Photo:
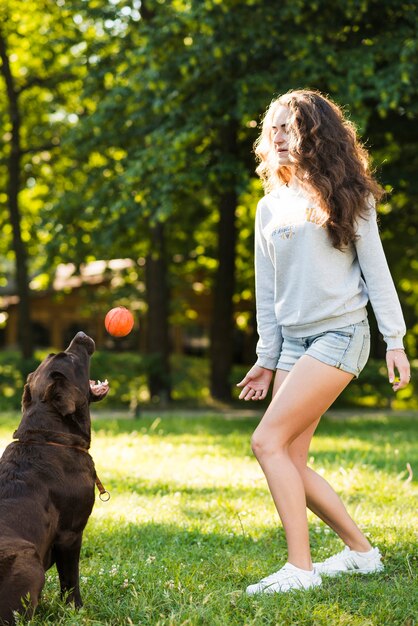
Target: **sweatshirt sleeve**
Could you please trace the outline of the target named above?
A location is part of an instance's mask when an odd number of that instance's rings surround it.
[[[359,218],[357,233],[358,237],[355,244],[358,260],[366,285],[369,297],[379,328],[387,345],[387,349],[403,348],[403,337],[406,332],[405,324],[399,300],[387,262],[378,230],[377,217],[373,198],[370,202],[369,214],[366,219]]]
[[[255,223],[255,276],[256,298],[257,327],[259,338],[256,348],[257,358],[256,365],[272,370],[276,369],[282,342],[281,328],[278,324],[275,313],[275,270],[269,254],[267,243],[263,233],[261,214],[262,201],[260,201],[257,208]]]

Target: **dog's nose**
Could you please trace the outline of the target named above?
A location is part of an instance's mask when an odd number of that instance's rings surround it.
[[[86,349],[88,354],[91,355],[95,350],[95,343],[92,338],[91,338],[85,333],[83,331],[79,331],[74,337],[70,344],[66,351],[69,351],[77,345],[83,345]]]

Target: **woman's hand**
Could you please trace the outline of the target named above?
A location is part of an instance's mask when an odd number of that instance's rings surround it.
[[[270,384],[273,375],[273,371],[257,365],[254,365],[245,376],[242,381],[236,385],[243,388],[238,398],[246,401],[251,400],[262,400],[266,397]]]
[[[389,382],[392,383],[392,387],[395,392],[407,386],[410,381],[410,365],[404,349],[393,349],[386,352],[386,361],[388,370]],[[399,381],[395,381],[395,367],[399,374]]]

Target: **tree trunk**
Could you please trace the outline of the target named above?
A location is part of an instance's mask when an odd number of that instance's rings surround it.
[[[151,397],[165,404],[171,400],[171,386],[169,357],[170,353],[168,317],[169,313],[169,291],[165,249],[164,225],[159,223],[151,229],[152,248],[146,260],[146,295],[148,307],[147,318],[147,354],[153,357],[149,373],[148,380]]]
[[[7,194],[13,237],[13,248],[15,256],[15,265],[17,292],[19,299],[19,310],[18,333],[22,356],[29,359],[33,353],[33,345],[30,314],[30,298],[27,262],[27,252],[21,234],[21,221],[19,207],[20,171],[21,152],[20,141],[20,133],[21,123],[18,105],[18,94],[15,87],[7,53],[6,42],[1,32],[0,35],[0,57],[2,61],[2,72],[6,85],[12,129],[11,134],[11,148],[9,156]]]
[[[236,243],[237,236],[235,215],[238,199],[235,176],[231,173],[220,199],[219,207],[220,215],[218,230],[218,265],[213,294],[213,306],[211,332],[211,346],[210,350],[211,370],[210,388],[212,397],[218,400],[227,402],[231,400],[231,373],[233,362],[234,334],[233,299],[235,288],[235,265]],[[237,153],[237,129],[235,121],[231,121],[222,137],[224,153],[227,159],[232,161]]]

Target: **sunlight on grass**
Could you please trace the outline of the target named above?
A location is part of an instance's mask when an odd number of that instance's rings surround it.
[[[99,475],[110,491],[116,490],[109,505],[94,508],[93,519],[116,515],[125,521],[141,523],[151,520],[175,523],[183,527],[199,527],[202,532],[215,525],[217,531],[257,535],[264,529],[277,527],[278,521],[261,469],[251,453],[249,439],[232,432],[222,437],[205,433],[194,434],[185,432],[183,436],[167,433],[162,428],[157,432],[134,432],[115,435],[111,441],[103,430],[94,434],[92,452]],[[317,436],[312,447],[311,466],[328,480],[344,498],[350,511],[364,528],[376,524],[386,525],[389,517],[391,525],[405,519],[405,509],[413,509],[415,492],[406,481],[407,471],[400,471],[398,460],[390,443],[385,441],[377,449],[375,443],[359,438]],[[382,485],[384,493],[379,495]]]

